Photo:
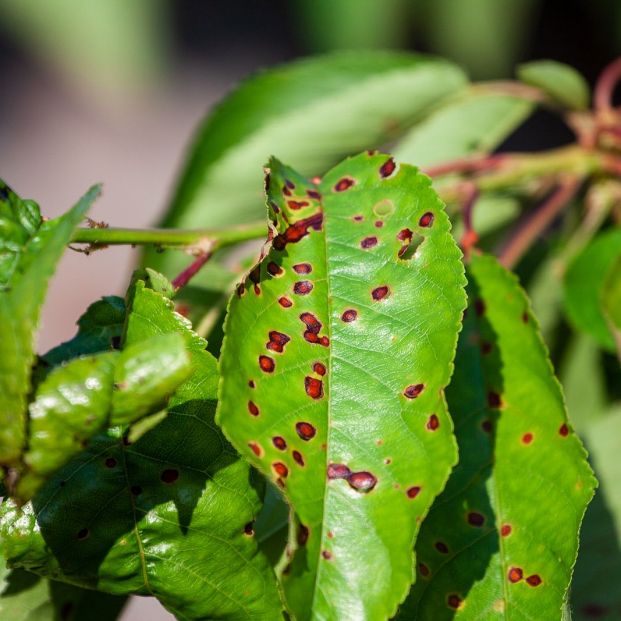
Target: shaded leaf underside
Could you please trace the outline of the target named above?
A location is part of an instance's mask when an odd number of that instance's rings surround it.
[[[401,620],[484,619],[526,620],[559,619],[577,553],[579,526],[596,484],[580,441],[568,425],[562,394],[526,298],[515,279],[490,256],[474,256],[469,267],[470,290],[468,311],[457,352],[455,373],[446,393],[460,448],[460,461],[424,523],[417,543],[418,579],[399,616]]]
[[[290,608],[298,619],[379,619],[391,616],[412,582],[412,546],[420,521],[443,486],[457,455],[442,390],[448,381],[464,297],[460,254],[451,237],[449,222],[427,178],[408,165],[398,165],[387,155],[366,153],[344,161],[315,186],[273,159],[270,163],[267,200],[278,231],[268,253],[231,299],[221,362],[221,382],[218,421],[236,448],[284,490],[299,523],[296,541],[290,541],[291,563],[284,569],[282,580]]]

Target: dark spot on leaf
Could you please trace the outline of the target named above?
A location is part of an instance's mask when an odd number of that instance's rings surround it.
[[[326,368],[325,365],[319,362],[317,362],[313,364],[313,371],[317,374],[321,376],[324,376],[326,372]]]
[[[287,444],[284,438],[280,436],[274,436],[272,439],[273,444],[277,449],[282,450],[286,450],[287,446]]]
[[[345,479],[349,477],[351,473],[350,468],[343,464],[338,464],[330,463],[327,468],[327,475],[328,479]]]
[[[394,173],[396,166],[394,159],[391,157],[380,167],[379,172],[381,177],[384,178],[388,177]]]
[[[295,294],[302,295],[306,295],[311,292],[313,288],[313,284],[309,281],[299,281],[294,284],[293,290]]]
[[[296,463],[301,466],[304,466],[305,464],[302,454],[298,451],[293,449],[292,454],[293,458]]]
[[[471,526],[478,527],[482,527],[485,522],[485,516],[477,512],[469,512],[467,515],[467,521]]]
[[[423,563],[421,561],[418,565],[419,572],[422,576],[426,577],[429,575],[430,571],[428,567]]]
[[[529,316],[527,312],[525,311],[524,311],[521,318],[524,323],[528,323],[529,319]]]
[[[253,416],[258,416],[260,413],[258,406],[252,401],[248,401],[247,405],[249,413]]]
[[[283,353],[285,345],[291,340],[289,336],[283,333],[276,331],[270,331],[268,334],[269,341],[266,344],[266,348],[271,351],[279,353]]]
[[[559,435],[561,435],[563,437],[567,437],[569,433],[569,429],[567,425],[567,424],[564,423],[560,426],[559,431]]]
[[[300,524],[297,536],[297,541],[300,546],[304,546],[307,543],[309,535],[309,528],[304,525]]]
[[[448,546],[443,542],[441,541],[437,541],[434,546],[437,551],[443,554],[448,554],[449,552]]]
[[[275,367],[275,362],[271,357],[263,355],[259,355],[259,365],[262,371],[270,373],[273,372]]]
[[[376,221],[375,221],[374,225],[376,228],[380,228],[383,227],[384,223],[382,222],[384,221],[378,220]]]
[[[416,498],[419,494],[421,490],[421,486],[413,486],[409,488],[408,488],[406,492],[407,497],[411,499],[412,499]]]
[[[61,621],[68,621],[73,613],[75,607],[73,602],[65,602],[62,606],[60,610],[60,617]]]
[[[289,472],[287,467],[284,463],[280,462],[275,462],[271,465],[274,471],[278,476],[283,478],[287,477],[288,473]]]
[[[447,604],[451,609],[455,609],[456,610],[460,608],[463,600],[462,600],[460,596],[456,594],[450,594],[447,598]]]
[[[240,283],[237,287],[236,292],[239,298],[240,296],[240,298],[244,295],[245,291],[245,285],[244,283]]]
[[[508,580],[512,583],[516,583],[522,580],[523,576],[523,570],[518,567],[510,567],[508,574]]]
[[[117,460],[113,457],[108,457],[105,461],[105,466],[108,468],[115,468],[117,464]]]
[[[321,230],[323,219],[323,215],[321,211],[307,218],[294,223],[287,228],[285,232],[276,236],[272,243],[273,247],[277,250],[284,250],[287,244],[298,242],[309,233],[309,228],[317,231]]]
[[[323,397],[323,383],[321,380],[308,376],[306,376],[304,380],[304,384],[307,395],[314,399],[318,399]]]
[[[356,320],[358,314],[356,310],[352,309],[347,309],[349,310],[344,311],[341,317],[342,321],[347,322],[347,323],[352,322]]]
[[[539,575],[535,574],[532,575],[527,577],[526,581],[530,586],[535,587],[539,586],[542,582],[542,580]]]
[[[481,344],[481,351],[483,355],[487,355],[492,352],[493,347],[492,343],[488,341],[482,341]]]
[[[285,185],[282,190],[282,192],[285,196],[289,196],[288,197],[292,195],[291,189]]]
[[[293,266],[294,271],[299,274],[308,274],[312,272],[312,268],[311,264],[307,263],[300,263]]]
[[[171,468],[163,470],[160,476],[161,481],[167,484],[172,484],[176,482],[179,478],[179,470]]]
[[[285,179],[285,186],[290,189],[292,190],[296,187],[294,183],[290,180],[289,179]]]
[[[250,522],[244,525],[244,534],[248,536],[253,536],[254,534],[254,522]]]
[[[372,473],[365,471],[351,473],[347,479],[350,486],[357,491],[364,492],[369,492],[377,485],[377,478]]]
[[[309,205],[309,201],[301,201],[289,200],[287,203],[288,207],[293,210],[298,210]]]
[[[329,560],[333,557],[332,556],[331,552],[327,550],[323,550],[322,552],[322,556],[325,560]]]
[[[353,215],[353,220],[357,222],[360,222],[364,220],[364,216],[359,214],[354,216]]]
[[[116,350],[120,349],[121,343],[121,337],[119,336],[113,336],[111,339],[111,347]]]
[[[78,532],[76,536],[78,540],[84,540],[88,538],[90,534],[90,533],[89,529],[85,528],[84,528],[79,531]]]
[[[355,181],[349,177],[344,177],[338,181],[334,187],[334,191],[341,192],[347,190],[354,185]]]
[[[413,233],[409,228],[405,228],[400,231],[396,236],[398,240],[404,242],[408,242],[412,239]]]
[[[321,195],[318,191],[310,189],[307,189],[306,192],[309,197],[316,200],[320,200],[321,199]]]
[[[141,487],[137,485],[133,485],[130,489],[132,495],[137,496],[141,494],[143,490],[142,489]]]
[[[361,248],[366,249],[371,248],[377,245],[379,239],[375,236],[370,236],[361,240],[360,244]]]
[[[422,215],[419,221],[419,226],[427,228],[428,227],[432,226],[434,219],[434,214],[431,212],[426,212],[426,213]]]
[[[279,298],[278,303],[284,308],[288,308],[292,306],[292,301],[288,298],[284,296],[283,296]]]
[[[428,430],[433,431],[437,430],[439,426],[439,420],[437,416],[438,415],[432,414],[429,418],[427,422],[426,427]]]
[[[248,444],[249,447],[257,457],[261,457],[263,453],[262,448],[255,442],[250,441]]]
[[[595,603],[590,603],[582,607],[582,612],[588,617],[596,619],[599,618],[604,617],[610,613],[609,609],[602,605]]]
[[[526,444],[530,444],[533,440],[533,434],[529,432],[522,436],[522,443]]]
[[[510,535],[512,531],[512,528],[510,524],[503,524],[501,527],[500,532],[501,536],[506,537]]]
[[[373,289],[371,293],[373,300],[378,301],[383,299],[388,296],[389,292],[389,287],[384,285]]]
[[[296,425],[296,431],[299,437],[303,440],[308,441],[313,438],[316,434],[316,430],[314,426],[307,422],[297,422]]]
[[[475,311],[478,316],[482,316],[484,314],[485,310],[485,304],[482,299],[477,299],[475,302]]]
[[[267,264],[267,269],[268,273],[274,276],[282,275],[284,272],[283,268],[274,262],[272,261]]]
[[[420,395],[424,388],[424,384],[421,383],[417,384],[413,384],[406,387],[403,393],[406,398],[411,399],[415,399]]]
[[[501,398],[499,394],[493,391],[489,391],[487,396],[488,406],[491,408],[500,408],[502,403]]]
[[[487,419],[484,419],[481,424],[481,428],[482,428],[484,432],[489,433],[493,432],[492,431],[493,427],[491,420]]]
[[[248,386],[253,389],[255,388],[255,382],[253,380],[249,380],[248,382]]]
[[[271,208],[276,214],[280,213],[280,209],[278,205],[273,201],[269,201],[271,202],[269,204]]]

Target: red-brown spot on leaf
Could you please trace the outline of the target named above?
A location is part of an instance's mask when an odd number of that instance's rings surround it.
[[[321,195],[318,191],[310,189],[307,189],[306,192],[309,197],[316,200],[320,200],[321,199]]]
[[[406,398],[411,399],[415,399],[420,395],[424,388],[424,384],[421,383],[417,384],[413,384],[406,387],[403,393]]]
[[[106,467],[108,468],[112,468],[116,467],[117,463],[117,461],[116,459],[112,457],[108,457],[104,462]]]
[[[254,534],[254,523],[252,522],[248,522],[244,527],[244,534],[247,536],[253,536]]]
[[[275,365],[275,361],[271,357],[264,355],[259,355],[259,365],[261,369],[265,372],[270,373],[274,371]]]
[[[522,442],[523,443],[528,445],[529,444],[533,441],[533,434],[529,432],[523,435],[521,440]]]
[[[297,541],[300,546],[304,546],[307,543],[309,535],[309,528],[304,525],[300,524],[298,531],[297,537]]]
[[[412,239],[413,233],[409,228],[405,228],[400,231],[396,236],[398,240],[403,242],[407,242],[409,243]]]
[[[523,570],[518,567],[510,567],[508,574],[508,580],[512,583],[516,583],[522,580],[523,576]]]
[[[428,566],[421,562],[418,565],[419,572],[422,576],[427,577],[430,573]]]
[[[437,416],[438,415],[432,414],[429,418],[427,422],[426,427],[428,430],[433,431],[437,430],[439,426],[439,420]]]
[[[481,424],[481,426],[482,430],[486,433],[491,433],[493,429],[492,421],[488,419],[484,419]]]
[[[432,226],[434,219],[434,214],[431,212],[426,212],[426,213],[422,215],[419,221],[419,226],[426,228]]]
[[[333,557],[332,556],[331,552],[327,550],[323,550],[321,554],[322,554],[322,556],[325,560],[329,560]]]
[[[281,436],[275,436],[272,438],[272,442],[275,447],[280,450],[286,450],[287,446],[286,440]]]
[[[352,474],[349,468],[344,464],[340,464],[330,463],[327,468],[327,475],[328,479],[346,479]]]
[[[285,183],[286,187],[292,190],[296,187],[294,183],[290,180],[289,179],[285,179]]]
[[[334,191],[338,192],[342,192],[347,190],[355,184],[355,180],[350,177],[344,177],[337,182],[334,187]]]
[[[321,230],[323,221],[323,215],[321,211],[309,217],[298,221],[288,227],[285,232],[280,234],[275,237],[272,243],[273,247],[277,250],[284,250],[287,244],[292,243],[297,243],[308,234],[311,228],[317,231]]]
[[[364,492],[369,492],[377,485],[377,478],[372,473],[365,471],[351,473],[347,479],[350,486],[357,491]]]
[[[253,441],[252,441],[248,443],[249,447],[257,457],[261,457],[263,455],[263,451],[259,444]]]
[[[267,265],[267,272],[273,276],[277,276],[280,275],[284,273],[284,271],[279,265],[274,262],[269,262]]]
[[[419,494],[421,490],[421,486],[413,486],[409,488],[408,488],[406,492],[407,497],[411,499],[412,499],[416,498]]]
[[[288,197],[292,195],[291,189],[289,187],[285,186],[284,186],[282,190],[282,193],[286,196]]]
[[[284,296],[283,296],[278,299],[278,303],[284,308],[288,308],[292,306],[293,302],[288,298]]]
[[[321,336],[323,337],[319,338],[319,344],[325,347],[328,347],[329,345],[329,338],[326,336]]]
[[[526,577],[526,581],[531,587],[535,587],[539,586],[542,582],[542,580],[540,576],[536,574]]]
[[[381,177],[384,178],[388,177],[393,174],[396,168],[396,164],[393,158],[391,157],[380,167],[379,172]]]
[[[522,314],[521,318],[523,323],[528,323],[529,319],[529,316],[526,310]]]
[[[512,528],[510,524],[503,524],[501,527],[500,532],[501,536],[506,537],[510,535],[512,531]]]
[[[478,316],[482,316],[484,314],[485,310],[485,304],[482,299],[477,299],[475,302],[475,311]]]
[[[467,515],[467,521],[471,526],[478,527],[482,527],[485,522],[485,516],[480,513],[476,512],[469,512]]]
[[[563,437],[567,437],[569,433],[569,429],[567,424],[564,423],[560,426],[559,431],[559,435],[561,435]]]
[[[375,221],[374,226],[377,228],[382,228],[384,224],[384,222],[380,220],[376,220],[378,221]]]
[[[249,413],[253,416],[258,416],[260,413],[258,406],[252,401],[248,401],[248,405],[247,405]]]
[[[482,341],[481,344],[481,351],[483,355],[487,355],[491,353],[493,346],[489,341]]]
[[[275,462],[271,465],[274,471],[279,477],[286,478],[288,475],[288,468],[284,463],[280,462]]]
[[[237,296],[240,298],[245,294],[245,285],[243,282],[239,284],[236,289]]]
[[[501,398],[499,394],[493,391],[489,391],[487,396],[488,406],[491,408],[500,408],[502,403]]]
[[[378,238],[375,236],[369,236],[361,240],[360,244],[361,248],[366,249],[372,248],[372,247],[376,246],[378,242]]]
[[[434,544],[435,549],[439,552],[443,554],[448,554],[449,552],[448,546],[443,542],[439,541]]]
[[[294,271],[299,274],[308,274],[312,272],[312,268],[311,264],[307,263],[300,263],[293,266]]]
[[[389,287],[385,285],[376,288],[372,290],[371,294],[374,301],[378,301],[383,299],[389,295]]]
[[[463,600],[462,599],[459,595],[455,594],[449,594],[447,598],[447,604],[451,609],[455,609],[456,610],[460,608],[462,604]]]
[[[355,321],[357,318],[358,312],[354,309],[346,309],[341,316],[342,321],[347,322],[347,323]]]
[[[249,380],[248,382],[248,386],[253,389],[255,388],[255,382],[253,380]]]
[[[306,422],[297,422],[296,425],[296,431],[298,435],[302,440],[307,441],[311,440],[316,434],[316,430],[314,426],[310,423]]]
[[[304,201],[289,200],[287,203],[288,207],[293,210],[298,210],[305,207],[309,205],[308,201]]]
[[[293,290],[295,294],[302,295],[306,295],[311,292],[313,288],[313,284],[309,281],[299,281],[294,284]]]
[[[301,466],[304,466],[305,464],[302,454],[299,451],[295,450],[292,453],[293,458],[296,463]]]
[[[317,362],[313,364],[313,371],[317,374],[321,376],[324,376],[326,372],[326,368],[325,365],[319,362]]]
[[[304,382],[306,392],[311,398],[316,399],[323,397],[323,382],[320,380],[306,375]]]
[[[353,216],[353,220],[356,222],[360,222],[364,220],[364,216],[359,214]]]
[[[269,340],[266,344],[266,348],[271,351],[279,353],[283,353],[285,345],[291,340],[289,336],[283,333],[276,331],[270,331],[268,335]]]

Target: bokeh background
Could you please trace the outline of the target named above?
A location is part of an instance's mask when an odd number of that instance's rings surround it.
[[[93,182],[104,182],[104,193],[90,215],[111,225],[142,227],[156,223],[167,206],[185,150],[201,118],[242,77],[258,69],[302,56],[335,49],[390,48],[414,50],[446,56],[464,66],[475,80],[511,78],[517,62],[549,57],[576,66],[592,84],[602,67],[621,52],[621,2],[617,0],[37,0],[0,0],[0,174],[21,196],[37,199],[47,217],[63,213]],[[67,253],[52,284],[43,317],[38,349],[45,350],[72,335],[80,311],[98,296],[123,292],[137,252],[125,247],[90,254]],[[554,118],[540,111],[504,145],[503,149],[548,148],[571,138],[566,129]],[[173,619],[153,599],[133,598],[123,616],[124,621]]]

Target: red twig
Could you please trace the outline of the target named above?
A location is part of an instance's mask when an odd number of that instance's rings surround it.
[[[548,197],[526,220],[519,224],[514,232],[500,250],[499,260],[505,267],[510,268],[514,266],[538,236],[542,234],[576,193],[581,185],[581,180],[575,177],[569,177],[560,181],[555,189]]]
[[[597,112],[601,111],[606,112],[613,109],[612,102],[614,91],[621,77],[621,58],[618,58],[607,66],[601,73],[594,90],[594,107]]]
[[[473,227],[473,214],[474,206],[479,196],[479,191],[475,184],[466,182],[464,185],[464,195],[462,201],[462,214],[464,226],[464,232],[459,243],[467,260],[471,250],[476,244],[479,238]]]
[[[173,288],[177,290],[185,286],[200,270],[208,261],[212,257],[212,252],[205,252],[199,256],[185,269],[172,281]]]
[[[473,173],[495,169],[500,167],[506,161],[506,155],[502,154],[495,154],[495,155],[473,158],[466,158],[458,159],[445,163],[423,169],[424,173],[431,177],[434,177],[457,173]]]

